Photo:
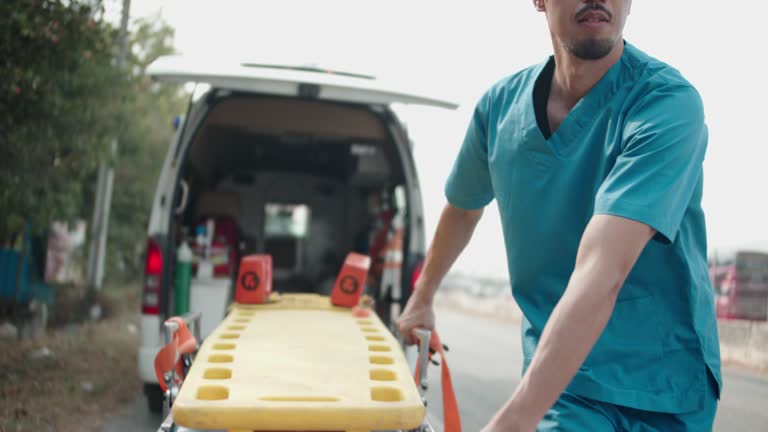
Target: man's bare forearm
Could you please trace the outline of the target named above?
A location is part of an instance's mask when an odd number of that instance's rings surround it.
[[[414,294],[431,301],[440,283],[469,241],[476,226],[482,215],[483,210],[464,210],[447,203],[443,210],[433,239],[430,245],[422,272]]]
[[[641,223],[615,216],[597,215],[589,223],[582,238],[574,270],[562,297],[554,309],[544,329],[531,364],[512,397],[498,413],[485,430],[531,431],[557,400],[573,378],[602,333],[610,318],[621,287],[645,245],[655,233],[653,229]]]
[[[589,353],[603,331],[612,313],[618,292],[617,287],[606,281],[604,276],[596,270],[573,274],[566,291],[547,322],[533,361],[512,398],[502,412],[508,409],[516,421],[525,421],[521,430],[533,430],[538,420],[542,418],[568,385]],[[523,417],[518,413],[528,413]]]

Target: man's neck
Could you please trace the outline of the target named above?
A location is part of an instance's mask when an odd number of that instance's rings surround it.
[[[619,39],[609,54],[598,60],[585,60],[575,57],[558,42],[554,41],[554,53],[556,65],[551,88],[550,100],[557,100],[569,111],[605,74],[621,57],[624,49],[623,39]]]

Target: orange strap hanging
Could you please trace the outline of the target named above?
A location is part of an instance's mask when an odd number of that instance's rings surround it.
[[[161,348],[155,357],[154,366],[158,382],[161,388],[164,392],[168,389],[164,379],[164,374],[171,371],[175,366],[177,361],[176,357],[178,351],[176,338]]]
[[[185,321],[181,317],[175,316],[168,319],[167,322],[176,322],[178,326],[178,329],[173,337],[178,339],[178,349],[180,354],[193,354],[197,348],[197,342],[196,340],[189,330]]]
[[[165,322],[174,322],[178,324],[178,329],[174,334],[172,340],[167,344],[161,348],[155,358],[154,366],[157,378],[163,392],[167,390],[167,386],[165,382],[164,375],[172,370],[175,370],[175,384],[180,385],[184,378],[184,367],[182,354],[193,354],[197,347],[197,341],[191,333],[183,319],[179,317],[172,317]]]
[[[448,364],[446,358],[444,349],[436,330],[433,330],[430,342],[430,359],[435,352],[440,354],[441,366],[441,382],[443,398],[444,432],[461,432],[461,424],[460,415]],[[418,386],[419,366],[417,361],[414,378]]]

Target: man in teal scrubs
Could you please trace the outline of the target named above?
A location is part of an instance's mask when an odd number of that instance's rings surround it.
[[[447,200],[421,276],[397,326],[410,343],[414,327],[434,328],[433,296],[441,280],[469,240],[485,205],[496,198],[504,233],[512,293],[523,312],[522,335],[525,360],[524,375],[516,391],[482,431],[711,431],[721,386],[719,347],[712,291],[707,272],[705,224],[702,209],[702,165],[708,140],[702,103],[697,91],[674,69],[623,41],[622,32],[632,0],[533,0],[534,6],[548,18],[555,56],[496,83],[480,99],[445,189]]]

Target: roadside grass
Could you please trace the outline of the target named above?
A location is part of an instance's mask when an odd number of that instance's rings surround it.
[[[19,342],[5,340],[0,351],[0,432],[15,432],[32,431],[39,432],[96,431],[108,415],[136,398],[141,393],[141,384],[136,372],[136,355],[138,344],[139,290],[130,285],[108,288],[97,298],[107,316],[102,321],[74,324],[70,323],[63,327],[49,330],[45,336],[32,340]],[[67,304],[66,298],[80,299],[78,295],[62,296],[56,304],[56,309],[81,310],[77,303]]]

